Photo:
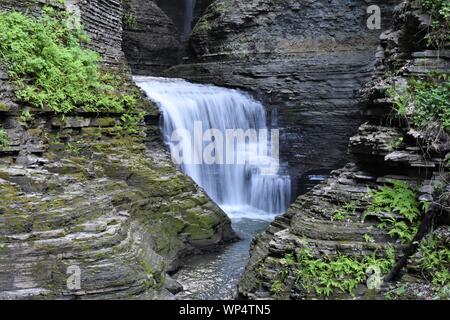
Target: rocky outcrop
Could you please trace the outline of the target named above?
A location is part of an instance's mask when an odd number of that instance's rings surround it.
[[[158,74],[163,70],[168,68],[181,62],[181,46],[177,30],[171,19],[152,1],[129,0],[125,2],[125,13],[123,19],[124,28],[122,49],[125,53],[128,63],[132,70],[133,74]]]
[[[186,41],[191,31],[193,26],[206,9],[213,0],[166,0],[162,1],[140,0],[128,0],[123,2],[125,11],[123,18],[123,24],[124,28],[123,37],[124,41],[122,47],[133,73],[137,75],[161,75],[164,70],[172,66],[180,64],[183,58],[186,54]]]
[[[236,238],[228,218],[193,181],[182,173],[173,165],[160,137],[158,111],[128,79],[123,86],[140,96],[138,112],[145,112],[146,118],[132,132],[122,125],[121,113],[88,113],[80,111],[61,117],[45,109],[33,109],[17,101],[14,88],[5,72],[0,67],[0,125],[8,137],[8,144],[0,147],[0,299],[171,299],[180,288],[168,275],[179,267],[179,260],[185,256],[212,250]],[[120,50],[121,28],[121,2],[111,1],[80,2],[81,15],[93,40],[90,46],[99,50],[105,60],[105,68],[121,66],[123,55]],[[2,3],[1,9],[26,9],[27,7],[6,6]],[[43,0],[33,9],[38,13]],[[24,110],[29,111],[32,116],[24,117]]]
[[[405,121],[394,116],[392,100],[386,92],[393,83],[404,83],[407,78],[417,75],[431,74],[437,70],[448,74],[448,59],[445,48],[440,55],[434,50],[425,50],[425,43],[417,32],[424,15],[419,8],[403,4],[396,9],[393,28],[380,36],[381,44],[376,56],[377,61],[375,73],[380,75],[364,87],[360,94],[368,100],[368,114],[370,122],[363,124],[356,135],[350,138],[349,150],[355,161],[332,173],[329,179],[298,198],[285,214],[277,218],[265,232],[254,239],[249,262],[239,285],[239,292],[244,298],[299,299],[323,298],[327,296],[312,289],[307,290],[301,270],[289,270],[293,262],[286,257],[306,248],[311,255],[310,259],[332,259],[343,256],[358,261],[373,255],[386,255],[388,245],[395,249],[395,262],[407,257],[399,278],[390,279],[378,288],[369,290],[364,279],[350,294],[345,289],[328,292],[331,299],[386,299],[391,298],[414,299],[448,298],[448,286],[432,284],[420,262],[421,256],[419,252],[405,256],[411,248],[387,233],[380,225],[386,218],[386,211],[373,215],[369,209],[374,190],[378,190],[394,180],[403,180],[417,191],[417,200],[436,203],[437,217],[434,222],[439,227],[423,240],[420,245],[430,238],[439,238],[435,242],[443,241],[443,247],[448,249],[449,197],[450,192],[448,155],[450,150],[449,135],[441,130],[430,128],[419,130],[409,127]],[[419,36],[412,44],[407,41],[412,36]],[[430,212],[423,215],[422,228]],[[371,274],[362,277],[368,280]],[[449,261],[444,259],[444,266]]]
[[[174,168],[161,144],[153,142],[155,132],[148,131],[148,136],[131,136],[118,127],[119,123],[115,116],[107,115],[90,116],[81,114],[62,121],[42,113],[25,125],[15,116],[2,113],[2,124],[11,140],[11,145],[1,150],[0,183],[2,202],[0,220],[1,231],[0,294],[1,298],[135,298],[164,297],[168,294],[164,286],[166,273],[178,267],[178,259],[186,255],[214,249],[218,245],[234,238],[228,219],[192,181]],[[81,290],[70,291],[66,285],[67,269],[70,265],[81,269]]]
[[[205,11],[208,6],[214,1],[212,0],[155,0],[156,4],[167,14],[174,23],[177,29],[178,37],[184,43],[188,38],[191,31],[196,22],[199,18]]]
[[[356,92],[364,82],[370,78],[380,30],[369,30],[366,25],[368,4],[364,1],[271,1],[267,0],[247,1],[235,0],[231,1],[219,0],[213,3],[195,26],[190,38],[190,59],[186,64],[175,67],[167,71],[166,75],[183,77],[195,81],[240,88],[250,92],[266,104],[271,126],[281,129],[281,157],[288,162],[291,174],[295,179],[312,169],[333,169],[344,163],[348,138],[355,132],[363,114]],[[381,8],[382,27],[387,27],[394,1],[383,1],[377,3]]]

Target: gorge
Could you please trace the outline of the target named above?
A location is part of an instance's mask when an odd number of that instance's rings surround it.
[[[135,81],[146,93],[149,99],[155,102],[161,109],[163,118],[162,133],[173,154],[180,152],[193,154],[187,162],[180,163],[182,170],[190,176],[224,211],[234,221],[234,228],[247,233],[247,238],[260,229],[249,226],[253,225],[261,225],[264,220],[270,221],[277,214],[283,213],[290,204],[291,185],[290,176],[281,175],[278,159],[273,158],[272,149],[269,147],[264,107],[250,97],[238,91],[211,86],[193,84],[182,80],[144,77],[136,77]],[[217,268],[218,274],[212,273],[208,275],[214,279],[223,279],[226,274],[235,276],[227,278],[227,285],[232,288],[237,284],[239,272],[244,267],[246,259],[236,259],[231,255],[241,256],[244,252],[244,257],[249,248],[240,244],[230,245],[237,248],[228,248],[232,253],[225,262],[228,269]],[[223,135],[226,130],[242,130],[242,138],[238,139],[234,134],[229,148],[224,148]],[[212,145],[215,157],[209,163],[204,157],[203,146],[208,144]],[[179,150],[176,143],[171,140],[174,131],[184,129],[179,143],[183,146]],[[250,130],[254,130],[255,137],[259,136],[258,140],[247,142],[245,136],[251,137]],[[204,275],[205,261],[201,261],[200,270],[191,270],[195,273]],[[201,285],[201,278],[197,278],[195,286],[204,291],[207,287]],[[211,129],[214,135],[204,135],[202,127],[206,131]],[[208,298],[226,298],[210,294]],[[224,162],[225,157],[229,158],[231,153],[231,162]],[[200,135],[195,139],[195,132],[200,129]],[[266,134],[261,137],[257,130]],[[220,287],[215,282],[212,287]],[[195,127],[200,123],[200,128]]]
[[[449,66],[448,17],[442,16],[449,6],[441,1],[341,0],[132,0],[0,1],[0,110],[0,299],[449,299],[449,257],[450,157],[448,76]],[[367,28],[368,6],[374,4],[380,8],[380,28]],[[87,34],[71,33],[65,11],[75,14]],[[66,282],[75,266],[81,273],[81,287],[71,288]],[[232,147],[222,151],[229,130],[233,132]],[[379,276],[380,287],[368,286],[373,277]],[[48,71],[45,77],[58,79],[50,83],[38,76]],[[10,47],[28,51],[22,55],[14,54]],[[85,87],[87,92],[77,92],[72,85]]]

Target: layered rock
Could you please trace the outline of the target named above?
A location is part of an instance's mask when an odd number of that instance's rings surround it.
[[[380,75],[364,87],[361,93],[368,101],[368,114],[370,122],[362,125],[355,136],[350,138],[349,150],[356,162],[347,164],[344,168],[332,172],[329,179],[306,194],[298,198],[285,214],[276,219],[267,230],[253,241],[250,260],[239,285],[239,293],[246,298],[300,299],[325,298],[313,290],[306,290],[305,285],[295,272],[286,273],[286,255],[307,248],[315,259],[332,259],[337,256],[345,256],[358,261],[374,254],[382,256],[387,253],[387,245],[395,249],[397,262],[406,257],[405,266],[398,277],[386,282],[377,290],[369,290],[365,282],[359,284],[351,293],[332,289],[330,299],[385,299],[389,298],[420,299],[448,298],[448,287],[431,283],[420,263],[421,254],[408,252],[417,244],[404,245],[380,226],[390,212],[367,215],[373,191],[400,179],[418,190],[417,199],[435,203],[436,217],[434,223],[440,227],[425,238],[438,237],[448,249],[448,226],[450,213],[448,207],[450,188],[448,154],[450,150],[449,135],[438,128],[423,130],[411,129],[404,120],[394,116],[392,100],[385,91],[394,83],[404,83],[408,77],[430,74],[437,71],[448,73],[448,60],[445,47],[441,56],[434,50],[425,50],[424,32],[416,33],[423,20],[424,15],[418,7],[403,4],[396,9],[393,29],[382,34],[380,47],[375,58],[377,67],[374,73]],[[427,212],[423,216],[421,228],[426,226]],[[335,214],[345,211],[344,217],[337,218]],[[412,44],[407,40],[417,36]],[[390,76],[383,74],[388,69]],[[283,283],[279,281],[282,272]]]
[[[128,0],[125,4],[123,43],[122,47],[127,59],[128,63],[132,70],[133,74],[158,74],[163,70],[168,68],[181,62],[181,45],[179,39],[178,32],[173,22],[154,2],[150,1]]]
[[[346,159],[345,152],[348,139],[355,131],[362,118],[362,109],[355,93],[370,76],[374,61],[373,56],[378,45],[379,30],[369,30],[366,24],[367,16],[366,11],[368,4],[364,1],[275,1],[262,0],[252,1],[218,1],[213,3],[195,26],[190,38],[190,61],[167,71],[167,75],[184,77],[195,81],[240,88],[249,92],[265,102],[271,121],[270,125],[281,129],[281,156],[287,161],[293,178],[299,177],[309,170],[335,168]],[[381,8],[382,27],[387,27],[394,1],[378,2]]]
[[[45,109],[33,109],[16,100],[14,85],[10,82],[6,73],[0,67],[0,125],[8,137],[8,145],[0,148],[0,299],[140,299],[171,298],[181,287],[167,275],[179,267],[179,260],[185,256],[212,250],[236,238],[226,216],[191,179],[186,176],[173,165],[161,139],[158,125],[159,113],[155,105],[150,104],[132,83],[125,81],[125,89],[141,96],[137,112],[145,111],[146,117],[132,132],[122,125],[122,113],[87,113],[79,110],[62,118]],[[120,50],[122,5],[115,1],[90,1],[80,3],[78,8],[93,39],[91,46],[99,50],[105,61],[105,67],[121,67],[123,55]],[[2,5],[0,9],[28,9],[8,3]],[[32,7],[37,14],[45,0]],[[30,111],[32,117],[23,117],[23,110]],[[81,280],[77,286],[76,276]]]
[[[2,119],[2,124],[11,139],[11,146],[1,150],[0,186],[2,190],[1,223],[1,276],[0,285],[2,298],[74,298],[160,298],[166,296],[164,284],[166,273],[178,267],[178,259],[186,255],[214,249],[222,243],[232,240],[234,236],[227,218],[192,181],[174,168],[161,144],[152,142],[146,145],[146,140],[153,139],[154,132],[149,132],[149,139],[142,136],[131,136],[118,127],[119,123],[112,115],[89,116],[84,114],[64,121],[41,114],[29,124],[25,124],[12,115]],[[78,266],[81,270],[81,290],[69,291],[66,285],[68,266]]]

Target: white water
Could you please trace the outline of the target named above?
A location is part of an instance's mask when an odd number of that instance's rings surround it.
[[[163,114],[162,133],[173,155],[176,144],[170,141],[174,129],[186,129],[194,137],[195,121],[201,121],[203,130],[212,129],[217,129],[225,135],[226,129],[266,129],[266,119],[263,105],[240,91],[208,85],[193,84],[181,79],[171,79],[148,77],[135,77],[136,82],[146,93],[151,101],[156,102]],[[272,219],[274,215],[284,212],[290,203],[291,191],[291,181],[289,176],[281,174],[278,164],[269,152],[264,156],[259,156],[257,152],[251,157],[261,157],[260,161],[253,161],[244,165],[232,164],[182,164],[182,170],[207,192],[210,197],[232,218],[241,218]],[[269,141],[258,141],[258,150],[271,150]],[[248,145],[235,145],[235,153],[249,153]],[[198,161],[202,160],[202,152],[198,150],[193,150],[193,157]],[[271,169],[270,175],[263,171],[267,166],[268,162]],[[265,159],[266,166],[261,165]],[[187,143],[184,139],[180,143]]]

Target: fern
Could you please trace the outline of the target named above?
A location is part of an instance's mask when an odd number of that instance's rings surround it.
[[[10,141],[8,135],[4,129],[2,128],[0,128],[0,148],[4,148],[9,146],[10,145]]]
[[[395,217],[381,218],[381,223],[379,227],[388,231],[388,234],[399,239],[403,242],[408,242],[412,240],[417,231],[418,223],[421,213],[420,209],[420,204],[417,200],[414,190],[408,186],[408,184],[402,181],[394,180],[392,187],[385,186],[378,190],[370,190],[369,195],[371,202],[364,213],[364,217],[369,213],[393,213],[401,216],[407,221],[398,221]]]
[[[275,281],[272,284],[272,292],[277,291],[283,283],[283,290],[285,290],[284,281],[291,273],[294,277],[296,286],[300,286],[308,292],[314,292],[318,295],[327,297],[335,293],[335,291],[352,294],[355,288],[366,280],[366,271],[368,267],[378,267],[381,271],[385,273],[389,271],[395,261],[394,250],[390,247],[386,252],[385,257],[377,257],[375,252],[373,255],[357,258],[338,253],[335,257],[331,257],[315,258],[311,251],[307,248],[303,248],[297,251],[295,255],[291,254],[285,256],[280,262],[282,269],[278,274]]]

